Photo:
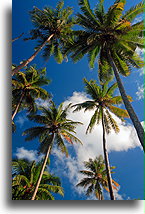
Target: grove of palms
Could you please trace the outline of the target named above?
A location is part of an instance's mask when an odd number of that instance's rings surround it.
[[[66,154],[67,157],[68,155],[68,151],[66,146],[65,145],[65,141],[66,141],[71,144],[73,144],[73,142],[80,143],[82,142],[73,134],[77,133],[75,131],[76,125],[81,124],[80,122],[73,121],[67,118],[68,112],[70,105],[69,105],[64,108],[63,109],[63,104],[62,104],[57,108],[53,101],[48,108],[42,107],[41,110],[42,111],[42,115],[31,115],[30,114],[29,119],[40,124],[42,124],[42,126],[38,126],[30,128],[24,131],[23,135],[26,135],[26,141],[31,140],[37,137],[38,137],[41,144],[40,145],[40,151],[45,154],[44,162],[43,162],[41,171],[35,189],[34,193],[31,200],[35,200],[36,195],[40,184],[45,167],[52,149],[53,149],[54,145],[56,145],[61,152]]]
[[[95,196],[97,200],[102,200],[106,199],[105,191],[107,191],[111,200],[118,200],[115,196],[115,191],[119,191],[121,178],[118,183],[112,177],[113,169],[110,151],[109,142],[109,136],[113,131],[117,140],[120,129],[118,121],[124,121],[123,127],[130,125],[123,120],[126,118],[131,119],[133,125],[131,130],[135,129],[142,149],[144,150],[144,132],[143,127],[135,111],[135,106],[132,97],[125,90],[123,79],[125,83],[129,85],[128,75],[132,76],[132,70],[142,69],[144,65],[143,60],[137,50],[143,50],[144,46],[144,24],[142,18],[144,8],[143,1],[125,11],[126,0],[117,0],[107,9],[104,0],[97,0],[94,8],[92,10],[89,0],[78,0],[78,5],[80,9],[78,13],[69,6],[64,7],[66,1],[59,1],[55,8],[48,6],[42,8],[34,7],[29,13],[33,28],[28,32],[17,33],[15,38],[12,41],[14,46],[18,45],[23,35],[25,44],[28,45],[34,39],[37,43],[34,49],[34,54],[26,53],[27,60],[20,59],[21,53],[17,56],[20,61],[20,65],[12,64],[12,127],[15,136],[23,128],[21,135],[22,140],[28,141],[25,145],[34,151],[35,155],[28,155],[27,159],[22,153],[23,158],[13,157],[12,164],[12,200],[55,200],[58,194],[65,197],[65,180],[63,180],[64,173],[62,169],[57,173],[57,166],[54,170],[55,163],[54,158],[62,157],[61,162],[68,159],[75,162],[70,163],[72,172],[74,166],[78,173],[84,176],[79,182],[76,175],[71,181],[75,192],[75,187],[83,187],[84,194],[87,196]],[[58,103],[61,93],[62,88],[51,78],[51,74],[56,70],[51,66],[55,61],[59,64],[61,73],[61,66],[65,66],[63,62],[76,63],[86,56],[88,57],[89,67],[97,74],[92,80],[92,74],[87,74],[83,73],[83,79],[85,86],[85,94],[89,100],[73,102],[65,102],[66,98],[64,93],[63,99]],[[82,170],[82,166],[79,162],[79,170],[76,165],[77,159],[89,154],[82,154],[78,152],[80,145],[84,147],[83,136],[93,136],[93,129],[98,130],[101,126],[101,142],[98,142],[98,137],[100,133],[96,133],[95,143],[97,147],[101,143],[101,152],[105,155],[96,154],[95,158],[90,156],[87,161],[82,162],[86,168]],[[88,125],[82,136],[82,132],[81,126],[84,126],[80,119],[72,120],[71,118],[73,114],[75,118],[75,112],[80,112],[80,117],[83,111],[84,118],[86,111],[93,112]],[[66,81],[64,85],[65,92],[67,95],[67,85],[73,86],[73,92],[77,91],[76,85],[80,83],[73,81],[71,72],[68,68],[69,79],[66,73],[61,78]],[[48,61],[47,69],[43,67],[38,55],[41,55],[46,62]],[[21,115],[25,117],[16,131],[19,118],[21,119]],[[23,127],[25,120],[30,122],[30,125]],[[49,60],[52,55],[56,61]],[[64,171],[70,165],[66,163]],[[61,77],[56,72],[56,79]],[[119,94],[116,93],[115,89],[119,89]],[[35,60],[36,55],[40,61]],[[59,153],[55,156],[56,149]],[[69,177],[66,172],[64,172],[66,177]],[[32,66],[32,62],[38,62]],[[74,156],[72,160],[69,155]],[[39,143],[38,148],[34,147]],[[20,145],[21,147],[21,141],[19,137]],[[80,68],[77,75],[79,76]],[[37,157],[34,158],[37,152]]]
[[[70,53],[72,58],[75,62],[79,60],[86,54],[88,55],[89,64],[92,69],[97,57],[98,64],[98,73],[100,81],[104,81],[109,78],[112,74],[112,70],[113,70],[124,104],[135,128],[141,144],[144,149],[144,131],[142,126],[132,106],[129,101],[122,82],[120,75],[126,76],[130,75],[131,67],[140,68],[144,65],[143,61],[140,57],[135,50],[138,48],[144,49],[144,44],[143,31],[144,27],[143,20],[134,24],[133,22],[137,15],[143,13],[144,7],[143,2],[130,9],[124,13],[125,0],[116,0],[112,6],[106,12],[104,8],[104,1],[100,0],[93,11],[90,7],[89,0],[79,0],[79,3],[82,13],[77,15],[77,23],[84,29],[76,31],[76,35],[74,38],[74,42],[67,45],[65,51],[67,54]]]
[[[119,128],[111,113],[112,113],[119,118],[122,119],[125,117],[128,117],[128,114],[126,110],[120,108],[115,106],[115,105],[120,104],[122,103],[122,99],[121,96],[113,96],[114,92],[114,91],[117,87],[117,84],[115,83],[109,87],[108,86],[108,82],[107,82],[100,87],[100,86],[95,83],[96,82],[92,80],[90,81],[86,81],[88,80],[84,79],[85,85],[85,87],[87,94],[91,96],[92,100],[87,101],[75,105],[72,107],[76,107],[74,111],[78,111],[84,109],[84,111],[93,110],[95,111],[91,119],[86,132],[91,132],[94,126],[97,124],[101,123],[103,132],[103,147],[104,157],[107,175],[108,181],[109,191],[111,200],[115,200],[115,199],[112,186],[112,180],[111,176],[110,167],[107,149],[106,138],[106,133],[109,134],[112,128],[117,134],[119,132]]]

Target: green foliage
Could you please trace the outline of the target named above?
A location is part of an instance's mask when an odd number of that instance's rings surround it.
[[[100,81],[105,81],[109,79],[113,75],[112,70],[110,62],[108,56],[109,51],[120,73],[124,76],[129,75],[132,67],[137,67],[135,68],[143,67],[143,62],[139,56],[135,53],[136,47],[143,48],[143,21],[139,22],[135,24],[131,23],[137,15],[143,13],[143,2],[140,3],[126,12],[124,14],[124,8],[126,1],[122,0],[115,1],[113,5],[105,12],[103,3],[105,2],[100,0],[93,11],[90,7],[89,0],[79,0],[80,10],[81,8],[82,13],[77,14],[77,23],[84,29],[74,32],[74,36],[73,43],[66,44],[65,53],[70,54],[74,62],[76,62],[81,59],[84,55],[88,55],[89,64],[91,68],[94,68],[95,62],[98,61],[98,70]]]
[[[40,108],[41,114],[39,115],[35,114],[31,115],[28,116],[31,121],[41,124],[43,126],[39,126],[33,127],[28,129],[23,132],[23,135],[26,135],[26,140],[29,141],[38,137],[41,144],[40,145],[40,149],[39,147],[40,152],[45,153],[48,147],[49,146],[53,147],[53,142],[60,149],[60,151],[68,156],[68,151],[66,147],[65,142],[67,142],[73,144],[74,142],[78,143],[82,142],[73,134],[77,133],[75,132],[76,126],[82,124],[82,123],[74,121],[67,119],[68,112],[71,106],[71,104],[67,105],[68,106],[63,107],[63,103],[58,106],[58,109],[56,106],[52,101],[49,107],[49,108],[42,107]],[[55,136],[54,141],[51,139],[53,139],[53,135]]]
[[[36,184],[42,165],[42,161],[41,161],[37,163],[35,161],[31,162],[21,159],[20,160],[16,160],[12,161],[12,200],[30,200],[34,191],[34,188]],[[36,200],[53,200],[55,199],[53,195],[54,192],[63,196],[64,194],[59,178],[52,175],[45,169],[45,170],[42,177],[41,183],[38,189]]]
[[[61,1],[56,5],[56,8],[46,7],[44,9],[40,10],[39,8],[35,7],[34,8],[30,13],[31,19],[34,26],[34,27],[35,28],[30,31],[30,37],[28,38],[23,39],[26,40],[30,40],[28,39],[34,40],[35,38],[38,42],[38,46],[34,49],[37,50],[49,37],[49,36],[53,35],[53,36],[49,42],[45,45],[42,56],[43,56],[45,60],[48,60],[50,56],[54,55],[55,60],[59,63],[62,63],[66,56],[63,52],[63,46],[68,42],[70,42],[73,33],[72,28],[75,23],[75,19],[72,16],[73,11],[71,7],[63,8],[65,2]]]
[[[94,110],[95,111],[92,117],[91,118],[89,125],[88,125],[86,133],[91,132],[96,124],[98,124],[101,122],[103,117],[105,128],[106,133],[109,134],[112,128],[117,134],[119,132],[119,128],[116,122],[113,118],[111,114],[111,112],[123,121],[125,117],[129,117],[129,116],[126,110],[120,108],[113,105],[122,104],[122,101],[123,103],[121,96],[113,96],[114,92],[117,87],[117,84],[115,83],[108,87],[108,82],[106,82],[100,86],[95,83],[97,82],[93,80],[87,81],[85,78],[84,80],[86,93],[92,98],[92,100],[77,104],[76,104],[71,107],[75,107],[74,113],[75,111],[79,111],[83,109],[84,109],[84,111],[90,110]],[[130,96],[129,95],[128,97],[131,102],[132,100]]]
[[[31,66],[27,68],[22,72],[20,71],[13,76],[12,83],[12,107],[13,113],[20,101],[20,103],[20,107],[19,107],[18,111],[20,111],[27,108],[28,112],[32,112],[36,111],[36,102],[35,104],[36,99],[40,98],[44,100],[50,98],[50,96],[48,92],[44,89],[42,87],[49,84],[50,82],[50,80],[46,78],[45,73],[46,75],[46,70],[45,68],[38,70],[33,66]],[[21,103],[20,100],[21,100],[22,97],[22,99]]]
[[[88,196],[92,194],[94,194],[98,200],[102,200],[104,199],[103,194],[103,190],[104,188],[107,192],[108,191],[108,187],[107,174],[105,167],[105,164],[102,156],[100,155],[101,156],[97,157],[93,160],[94,159],[89,159],[89,161],[85,161],[84,164],[84,165],[86,169],[84,170],[82,170],[79,172],[85,176],[77,185],[77,187],[82,187],[86,189],[86,195]],[[113,180],[114,184],[113,183],[113,188],[116,189],[119,185],[118,183]],[[111,170],[115,168],[116,167],[110,167]],[[112,170],[111,173],[113,173]]]

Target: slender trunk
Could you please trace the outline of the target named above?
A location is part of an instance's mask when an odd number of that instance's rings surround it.
[[[21,69],[29,64],[36,56],[42,49],[46,44],[48,42],[49,42],[54,35],[55,34],[51,34],[45,42],[39,47],[37,51],[33,52],[35,53],[33,54],[26,60],[21,64],[12,70],[12,76],[16,73]]]
[[[17,37],[13,39],[12,38],[12,42],[16,41],[17,39],[21,38],[24,33],[23,33]]]
[[[109,160],[108,156],[107,147],[105,136],[105,128],[104,123],[103,110],[102,113],[102,120],[103,136],[103,145],[104,157],[106,169],[107,174],[108,184],[109,189],[110,197],[111,200],[115,200],[115,198],[112,186],[112,181],[110,167]]]
[[[119,75],[119,73],[114,61],[113,60],[109,51],[108,52],[108,57],[110,64],[112,67],[114,71],[114,74],[116,78],[119,90],[123,100],[124,104],[129,115],[135,128],[139,139],[144,151],[145,151],[144,142],[144,130],[135,112],[134,111],[134,110],[130,102],[129,101],[124,88],[123,84]]]
[[[23,98],[25,94],[24,91],[23,91],[18,104],[17,105],[15,110],[12,116],[12,122],[19,109],[22,102]]]
[[[31,200],[35,200],[36,195],[41,181],[43,175],[47,162],[48,158],[50,154],[51,148],[51,147],[49,144],[48,149],[45,156],[42,166],[39,177],[38,178],[34,192],[32,197]],[[55,135],[53,132],[51,144],[52,146],[55,136]]]

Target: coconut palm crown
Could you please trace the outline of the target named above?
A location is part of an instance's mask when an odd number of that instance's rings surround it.
[[[117,83],[112,84],[109,88],[108,86],[108,82],[105,83],[101,85],[102,86],[97,85],[95,80],[91,80],[89,81],[85,79],[84,80],[86,93],[93,99],[91,100],[85,101],[85,102],[73,105],[75,108],[74,112],[79,110],[84,109],[84,111],[90,110],[94,110],[95,111],[91,119],[86,132],[91,132],[93,128],[95,125],[100,123],[103,116],[105,128],[106,133],[110,134],[111,129],[112,129],[117,133],[119,132],[119,128],[117,124],[117,123],[113,117],[113,113],[115,115],[122,120],[124,120],[124,117],[129,117],[127,111],[116,106],[116,105],[121,104],[123,103],[121,96],[113,96],[114,92],[117,87]],[[130,96],[127,97],[131,100]]]
[[[102,81],[106,79],[112,72],[111,66],[108,55],[109,52],[114,61],[120,73],[125,76],[129,75],[131,67],[135,67],[139,68],[143,66],[143,61],[135,51],[136,48],[138,47],[142,49],[144,48],[143,37],[143,32],[144,26],[142,21],[135,23],[134,20],[138,14],[144,13],[143,12],[144,7],[142,2],[133,7],[123,14],[126,0],[116,0],[112,6],[106,12],[104,8],[104,0],[100,0],[93,11],[91,8],[88,0],[79,0],[79,3],[82,14],[77,14],[77,23],[84,29],[82,30],[76,31],[76,37],[74,37],[74,43],[66,48],[67,53],[71,53],[71,57],[75,62],[79,60],[87,53],[90,67],[93,68],[97,57],[99,66],[99,76]]]
[[[59,1],[55,9],[50,7],[46,7],[42,10],[36,7],[30,12],[31,19],[34,26],[34,30],[33,28],[30,32],[31,37],[23,39],[26,40],[37,40],[38,44],[35,48],[35,53],[22,63],[14,69],[12,74],[16,73],[16,72],[24,67],[32,61],[40,51],[44,48],[42,56],[43,56],[45,60],[48,60],[51,55],[53,55],[55,59],[58,63],[62,63],[62,62],[66,57],[67,56],[62,53],[62,48],[66,43],[67,42],[71,42],[72,38],[69,36],[73,33],[72,28],[75,22],[75,20],[72,16],[73,11],[71,7],[63,8],[65,2],[61,1]]]
[[[39,126],[30,128],[23,132],[23,135],[26,135],[26,140],[31,140],[37,137],[38,137],[41,144],[40,145],[40,152],[41,152],[45,153],[45,157],[42,166],[40,174],[37,182],[36,187],[31,200],[35,200],[36,196],[42,177],[46,164],[52,149],[56,145],[60,151],[68,156],[68,151],[66,146],[65,145],[65,141],[70,142],[68,143],[73,144],[74,142],[78,143],[82,143],[81,142],[74,134],[76,134],[75,129],[77,125],[82,124],[82,123],[74,121],[71,120],[67,118],[68,112],[70,108],[71,104],[70,104],[63,108],[63,104],[60,104],[58,108],[56,106],[52,100],[50,107],[49,105],[49,108],[42,107],[41,109],[42,115],[31,115],[30,114],[29,119],[35,122],[42,124],[42,126]]]
[[[50,82],[50,80],[45,76],[46,72],[46,71],[45,67],[44,69],[37,70],[35,66],[30,66],[23,72],[19,72],[13,76],[12,83],[12,108],[13,112],[12,119],[13,120],[17,112],[23,109],[27,109],[30,113],[31,112],[36,110],[36,106],[35,101],[36,99],[40,98],[44,100],[50,98],[50,96],[48,92],[44,89],[42,87],[49,84]]]
[[[143,1],[128,10],[129,11],[124,12],[124,8],[127,0],[116,0],[112,6],[106,12],[104,8],[104,0],[100,0],[94,10],[91,9],[90,5],[88,0],[79,0],[79,3],[82,13],[77,15],[77,21],[79,25],[84,29],[82,30],[76,31],[76,35],[74,38],[74,42],[67,45],[65,49],[65,53],[69,54],[70,52],[72,58],[75,62],[79,60],[86,54],[88,55],[89,63],[92,69],[96,60],[98,61],[98,72],[100,80],[104,81],[109,78],[114,73],[118,86],[121,95],[125,106],[128,112],[136,131],[141,144],[144,150],[144,130],[141,123],[128,99],[121,79],[119,74],[126,76],[130,75],[131,68],[139,68],[143,67],[144,63],[140,56],[137,53],[137,48],[144,49],[144,40],[143,35],[144,25],[143,20],[138,22],[134,19],[139,15],[142,14],[144,10],[144,6]]]
[[[68,151],[65,145],[65,141],[66,141],[72,144],[75,142],[81,143],[81,141],[73,134],[76,134],[75,129],[77,125],[81,124],[83,123],[79,122],[73,121],[67,118],[68,112],[71,106],[71,104],[70,104],[63,108],[63,103],[59,105],[59,107],[56,106],[52,100],[49,107],[40,107],[41,113],[43,113],[38,115],[36,114],[30,115],[28,116],[31,121],[41,124],[43,126],[39,126],[33,127],[28,129],[23,132],[23,135],[26,135],[26,141],[28,141],[33,140],[33,139],[38,137],[40,144],[40,152],[45,153],[47,148],[49,144],[52,146],[51,144],[52,136],[54,136],[54,141],[60,150],[68,156]]]
[[[84,164],[84,165],[86,169],[80,171],[80,173],[84,175],[85,177],[81,179],[81,180],[77,185],[77,187],[84,187],[86,190],[86,196],[91,196],[89,195],[94,194],[97,199],[100,200],[104,200],[103,192],[103,188],[104,189],[109,192],[108,185],[107,177],[107,173],[105,168],[105,164],[102,156],[100,154],[100,156],[95,158],[94,160],[90,158],[89,161],[85,161]],[[119,187],[119,184],[112,179],[114,189],[117,190],[117,187]],[[116,168],[113,166],[111,167],[111,173],[113,173],[112,170]]]
[[[30,200],[32,196],[34,189],[36,183],[41,169],[42,161],[41,161],[37,163],[35,161],[31,162],[21,159],[17,159],[19,160],[13,160],[12,163],[12,199],[15,200]],[[57,193],[63,196],[63,188],[61,187],[61,183],[58,177],[55,176],[50,174],[45,167],[45,170],[42,177],[41,184],[38,189],[38,194],[37,192],[36,200],[55,200],[53,193]]]

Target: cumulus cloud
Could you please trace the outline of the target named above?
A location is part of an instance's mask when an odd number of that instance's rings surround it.
[[[138,47],[137,47],[135,51],[136,51],[137,54],[143,57],[144,51],[144,49],[142,49]]]
[[[93,111],[86,111],[85,114],[83,110],[78,112],[73,113],[71,109],[68,116],[71,120],[83,122],[84,125],[80,125],[76,128],[77,136],[83,143],[83,145],[74,143],[73,148],[75,152],[75,157],[71,154],[68,159],[55,148],[53,152],[56,158],[56,169],[55,167],[56,172],[60,171],[60,174],[67,176],[70,181],[73,185],[73,189],[79,194],[85,193],[84,192],[83,188],[77,188],[76,185],[80,180],[82,176],[79,171],[84,168],[83,162],[88,160],[89,158],[93,158],[93,159],[101,154],[103,155],[102,138],[102,129],[101,124],[95,127],[91,134],[86,134],[86,129],[89,123],[90,119],[93,114]],[[114,116],[114,118],[117,122],[120,128],[120,133],[116,134],[112,131],[112,133],[107,136],[108,151],[126,151],[140,146],[136,133],[132,125],[121,121],[121,120]],[[70,103],[74,104],[83,102],[90,99],[84,94],[86,93],[74,92],[72,97],[69,97],[64,103],[65,106]],[[121,197],[117,191],[116,196],[118,200],[122,200],[122,195]]]
[[[140,86],[138,86],[138,91],[136,93],[138,100],[140,100],[144,99],[144,85],[143,84]]]
[[[19,147],[21,148],[17,148],[16,153],[17,154],[15,154],[18,159],[27,159],[29,161],[34,161],[38,162],[42,159],[43,155],[38,155],[38,154],[37,150],[28,150],[23,147]]]

